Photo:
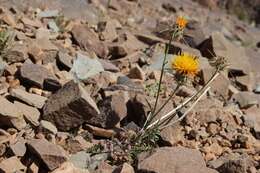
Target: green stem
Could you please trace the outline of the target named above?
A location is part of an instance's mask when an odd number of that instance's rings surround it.
[[[146,125],[147,125],[154,119],[155,115],[154,113],[155,113],[157,106],[159,98],[161,87],[162,80],[164,72],[164,67],[165,69],[167,55],[169,51],[169,49],[174,37],[175,37],[176,33],[176,31],[174,31],[171,35],[170,39],[168,43],[167,45],[166,43],[166,47],[165,49],[163,61],[161,71],[159,80],[158,89],[157,91],[155,104],[153,109],[151,113],[151,117],[149,118],[145,124]]]

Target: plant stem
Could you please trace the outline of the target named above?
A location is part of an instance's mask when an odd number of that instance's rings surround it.
[[[168,43],[169,44],[166,44],[164,55],[163,61],[162,65],[161,70],[159,81],[158,88],[156,95],[156,97],[155,104],[150,116],[149,117],[145,123],[145,126],[152,122],[152,121],[156,115],[155,113],[157,106],[159,98],[161,87],[162,80],[164,72],[164,69],[166,64],[166,60],[169,50],[169,49],[174,37],[175,37],[176,33],[176,31],[174,31],[171,35],[170,39]]]
[[[149,125],[146,129],[150,128],[152,127],[160,121],[161,121],[167,118],[176,112],[178,111],[176,110],[178,110],[185,106],[191,101],[195,98],[206,88],[214,81],[219,74],[219,70],[216,70],[214,74],[207,83],[206,83],[204,87],[200,89],[197,93],[192,96],[176,107],[176,108],[169,112],[165,115],[151,124],[149,124]]]

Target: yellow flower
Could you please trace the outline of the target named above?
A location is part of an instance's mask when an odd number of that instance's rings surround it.
[[[187,53],[183,53],[179,55],[178,55],[172,59],[171,65],[172,69],[174,69],[177,73],[186,75],[191,76],[193,76],[197,74],[198,73],[199,65],[198,59],[197,57]]]
[[[187,21],[184,17],[180,16],[178,18],[177,16],[176,22],[176,26],[177,24],[178,28],[183,29],[186,27],[187,23]]]

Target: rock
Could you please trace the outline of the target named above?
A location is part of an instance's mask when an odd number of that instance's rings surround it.
[[[87,141],[81,136],[77,136],[72,138],[67,139],[66,146],[66,151],[68,151],[73,154],[74,154],[81,151],[85,151],[93,146],[94,144]]]
[[[31,173],[38,173],[39,171],[39,167],[37,163],[33,162],[28,169],[28,172]]]
[[[221,96],[227,99],[229,96],[229,88],[228,88],[231,83],[227,76],[222,73],[220,73],[220,75],[212,82],[210,86],[211,86],[211,90],[216,93],[216,94]],[[206,84],[204,83],[208,82],[214,73],[215,69],[211,68],[207,69],[203,69],[202,72],[203,83]]]
[[[260,109],[256,107],[251,107],[251,108],[244,110],[245,114],[243,117],[244,123],[246,126],[253,129],[256,139],[260,139],[260,115],[259,117],[260,113]]]
[[[99,59],[99,61],[102,65],[105,71],[115,72],[119,72],[120,70],[118,67],[113,64],[108,60]]]
[[[26,167],[22,164],[18,158],[14,156],[15,157],[11,157],[2,161],[0,164],[0,171],[4,173],[8,173],[21,172],[19,171],[23,172],[26,171]]]
[[[60,147],[52,143],[51,143],[44,139],[33,139],[27,142],[28,148],[31,152],[31,153],[35,154],[38,158],[42,160],[43,162],[47,167],[51,171],[59,167],[63,163],[66,161],[67,161],[67,157],[65,151]]]
[[[54,135],[57,134],[58,131],[56,127],[51,123],[47,121],[43,120],[41,120],[40,123],[40,128],[39,126],[40,130],[41,131],[54,134]]]
[[[101,127],[106,128],[112,128],[116,126],[122,119],[126,117],[127,113],[127,108],[126,104],[128,100],[128,99],[127,95],[123,92],[118,92],[104,99],[98,103],[98,106],[100,110],[101,114],[97,116],[95,116],[91,119],[88,122],[88,123],[101,126]]]
[[[184,39],[188,44],[189,45],[194,48],[196,48],[201,43],[205,40],[205,35],[204,35],[202,26],[200,22],[194,20],[190,20],[192,21],[189,21],[186,27],[184,35]]]
[[[89,120],[95,116],[97,116],[100,112],[97,107],[96,104],[85,90],[78,84],[73,81],[69,81],[71,82],[66,83],[63,87],[54,94],[50,96],[43,108],[43,118],[51,122],[56,125],[56,127],[60,130],[66,131],[78,126]]]
[[[34,94],[29,93],[22,89],[18,88],[16,89],[12,89],[10,93],[11,95],[12,96],[20,100],[21,100],[30,105],[36,107],[40,109],[44,106],[45,102],[48,99],[45,97]]]
[[[26,141],[22,138],[20,139],[15,143],[10,145],[10,149],[13,155],[19,157],[23,157],[25,155],[26,151],[26,144],[25,146]]]
[[[240,108],[247,108],[252,106],[258,104],[258,101],[256,97],[253,93],[245,91],[246,92],[240,92],[232,96],[233,101],[234,101],[239,104]]]
[[[90,28],[86,25],[75,25],[72,29],[72,33],[73,37],[80,47],[87,51],[91,51],[90,50],[96,53],[99,57],[104,58],[107,56],[108,52],[108,50],[106,46],[101,42],[99,40],[96,34],[90,30]]]
[[[33,86],[36,86],[42,89],[43,87],[44,89],[44,80],[48,78],[55,79],[55,78],[48,70],[48,69],[40,65],[34,64],[25,64],[21,67],[20,71],[20,75],[22,79],[25,82]]]
[[[117,168],[112,172],[116,173],[135,173],[135,172],[132,166],[127,163],[124,163],[123,165]]]
[[[93,172],[96,173],[114,173],[112,172],[116,173],[118,172],[114,171],[113,167],[107,163],[105,162],[101,162],[97,169]]]
[[[60,167],[56,169],[52,172],[50,173],[89,173],[89,171],[85,169],[83,170],[84,169],[79,169],[75,167],[72,163],[68,162],[64,162],[66,163],[63,163]]]
[[[199,45],[199,49],[201,52],[202,56],[209,58],[209,59],[215,56],[220,56],[225,57],[230,65],[228,68],[231,70],[238,71],[243,72],[241,73],[247,74],[251,71],[249,70],[251,67],[249,63],[249,58],[247,57],[244,49],[234,45],[225,38],[222,34],[218,32],[214,32],[211,36],[211,37],[207,39],[202,43]]]
[[[74,75],[76,79],[81,80],[85,80],[89,77],[97,74],[103,71],[104,71],[102,64],[95,58],[91,58],[80,53],[77,53],[77,59],[74,61],[73,66],[70,72]]]
[[[95,170],[98,166],[99,165],[106,160],[107,160],[109,155],[106,153],[99,153],[101,154],[97,154],[91,157],[91,160],[88,167],[90,171],[91,170]]]
[[[0,60],[0,75],[1,77],[7,65],[2,59],[1,57]]]
[[[177,123],[173,125],[165,128],[161,131],[160,136],[161,134],[162,141],[168,145],[174,146],[174,145],[183,140],[184,140],[184,133],[182,128],[180,124],[178,123]]]
[[[38,28],[42,27],[42,23],[38,20],[32,20],[28,18],[24,17],[20,20],[22,21],[24,25],[31,26],[37,28]]]
[[[241,155],[241,156],[231,159],[229,159],[226,161],[219,167],[216,169],[221,173],[243,173],[248,172],[248,171],[253,164],[252,162],[253,162],[249,157],[248,155]]]
[[[59,28],[54,20],[50,20],[48,23],[48,26],[50,30],[56,33],[60,31],[60,28]]]
[[[1,13],[0,20],[2,21],[8,25],[14,28],[16,27],[16,21],[14,17],[14,15],[9,11],[5,10]]]
[[[146,45],[139,41],[135,36],[128,32],[127,32],[118,36],[117,42],[114,42],[108,45],[109,49],[110,55],[112,55],[111,59],[118,59],[131,54],[139,50],[145,49]]]
[[[239,88],[241,88],[242,91],[248,91],[252,92],[254,87],[256,84],[255,78],[254,74],[250,72],[249,74],[244,76],[240,76],[236,77],[236,82]]]
[[[44,37],[45,38],[36,39],[31,42],[31,44],[35,44],[37,46],[43,51],[57,51],[58,49],[49,39]]]
[[[37,126],[39,125],[39,121],[38,121],[40,117],[40,113],[37,108],[32,107],[20,102],[16,101],[14,101],[14,105],[23,113],[24,117],[26,120],[27,121],[31,123],[32,125]]]
[[[130,70],[128,77],[132,78],[133,79],[139,79],[144,81],[145,79],[145,74],[141,68],[142,67],[140,67],[137,65],[132,68]]]
[[[90,154],[85,152],[86,151],[81,151],[75,154],[71,155],[69,159],[71,163],[73,163],[75,167],[82,169],[87,169],[91,160]]]
[[[176,173],[186,173],[190,172],[195,173],[218,173],[215,170],[207,168],[202,156],[201,156],[200,152],[192,149],[189,149],[181,147],[164,147],[156,149],[156,151],[146,158],[142,160],[139,160],[138,165],[138,171],[151,172]]]
[[[59,15],[59,11],[57,10],[44,10],[46,11],[41,11],[38,15],[38,17],[43,18],[48,18],[57,17]]]
[[[25,45],[21,44],[15,44],[7,53],[3,58],[9,63],[13,63],[25,61],[28,57],[27,51],[27,47]]]
[[[59,52],[58,55],[57,59],[57,63],[60,67],[61,65],[61,68],[66,70],[69,71],[72,67],[72,62],[73,58],[69,55],[68,54],[63,52]]]
[[[101,31],[103,39],[107,41],[112,41],[116,39],[117,37],[117,30],[116,30],[118,25],[120,25],[120,24],[117,20],[113,19],[111,19],[104,22],[101,22],[98,24],[99,28],[102,32]]]
[[[14,104],[10,102],[6,99],[4,97],[0,96],[0,118],[1,126],[15,127],[16,128],[19,130],[20,130],[26,127],[26,123],[21,112],[18,110]]]
[[[43,28],[39,28],[39,30],[38,28],[35,34],[36,39],[50,39],[51,35],[48,29]]]

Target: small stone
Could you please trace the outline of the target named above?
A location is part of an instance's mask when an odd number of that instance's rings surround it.
[[[233,95],[232,99],[239,104],[240,108],[248,108],[254,105],[257,105],[258,103],[258,99],[257,101],[256,95],[252,94],[254,93],[248,92],[244,91],[246,92],[240,92],[234,95]]]
[[[3,126],[7,126],[12,127],[12,126],[20,130],[26,127],[26,123],[24,119],[22,114],[13,103],[9,102],[8,100],[1,96],[0,97],[0,117],[1,121],[0,125]]]
[[[34,162],[33,162],[28,169],[28,173],[38,173],[39,171],[39,166]]]
[[[72,163],[68,162],[64,162],[66,163],[63,163],[60,167],[56,169],[52,172],[50,173],[89,173],[89,171],[85,169],[80,169],[75,167]]]
[[[32,107],[20,102],[16,101],[14,101],[14,105],[22,112],[27,122],[28,120],[32,125],[37,126],[39,125],[39,121],[38,121],[40,117],[40,113],[37,108]]]
[[[38,28],[42,27],[42,23],[38,20],[32,20],[28,18],[24,17],[23,17],[21,21],[25,24],[24,25],[32,26],[33,27]]]
[[[75,167],[82,169],[87,169],[91,160],[90,154],[85,152],[86,151],[83,151],[79,152],[70,156],[69,160],[73,163]]]
[[[43,88],[44,86],[44,81],[46,78],[50,78],[55,79],[55,78],[48,70],[48,69],[40,65],[34,64],[25,64],[21,67],[20,72],[21,78],[26,82],[31,85],[36,86],[40,88]]]
[[[21,44],[17,44],[13,46],[7,53],[4,57],[5,60],[9,63],[13,63],[25,61],[28,57],[27,51],[27,47],[25,45]]]
[[[72,68],[72,62],[73,58],[69,55],[65,53],[61,52],[59,52],[58,55],[57,59],[58,61],[57,60],[58,65],[59,65],[63,68],[68,71]]]
[[[63,163],[67,160],[67,157],[64,150],[60,147],[43,139],[34,139],[27,142],[28,146],[28,149],[39,158],[42,160],[49,170],[51,170],[51,171],[59,167]]]
[[[38,15],[38,17],[43,18],[48,18],[57,17],[59,15],[59,11],[57,10],[44,10],[46,11],[41,11]]]
[[[50,30],[56,33],[60,31],[60,28],[59,28],[54,20],[50,20],[48,23],[48,26]]]
[[[102,65],[105,71],[115,72],[119,72],[120,70],[120,69],[109,61],[110,60],[99,59],[99,61]]]
[[[19,171],[23,172],[26,171],[26,167],[20,162],[20,160],[15,156],[2,161],[0,164],[0,171],[4,173],[8,173],[21,172]]]
[[[77,153],[77,152],[81,151],[85,150],[84,151],[92,147],[94,144],[91,143],[86,141],[82,136],[77,136],[74,138],[75,137],[68,139],[67,138],[66,147],[66,151],[68,151],[73,154]]]
[[[44,106],[45,102],[48,99],[45,97],[34,94],[29,93],[22,89],[16,88],[18,89],[12,89],[10,93],[11,95],[12,96],[20,100],[21,100],[30,105],[36,107],[40,109]]]
[[[77,59],[74,61],[73,66],[70,72],[76,77],[76,79],[82,80],[86,80],[87,78],[95,75],[103,71],[104,71],[104,69],[101,63],[95,58],[91,58],[80,53],[77,53]]]
[[[40,130],[41,131],[49,133],[56,134],[57,134],[58,131],[56,127],[51,123],[47,121],[43,120],[41,120],[40,123],[40,128],[39,126]]]
[[[39,28],[39,30],[38,28],[35,35],[36,39],[49,39],[50,37],[50,33],[48,29],[43,28]]]
[[[128,77],[135,79],[139,79],[144,81],[145,79],[145,74],[141,68],[137,65],[135,67],[131,68],[129,73]]]
[[[119,173],[135,173],[135,172],[133,168],[130,164],[126,163],[123,164],[123,165],[117,168],[116,168],[114,172]]]
[[[220,131],[220,127],[215,123],[210,123],[207,127],[207,132],[211,135],[215,135]]]
[[[89,27],[86,25],[75,25],[72,29],[72,33],[73,37],[81,48],[85,49],[86,51],[90,51],[90,50],[94,52],[100,57],[104,58],[106,57],[108,53],[108,49],[107,48],[103,43],[99,41],[99,39],[95,33],[91,31]]]
[[[25,146],[26,141],[24,139],[20,139],[15,143],[10,145],[10,149],[13,155],[19,157],[23,157],[25,155],[26,151],[26,144]]]

